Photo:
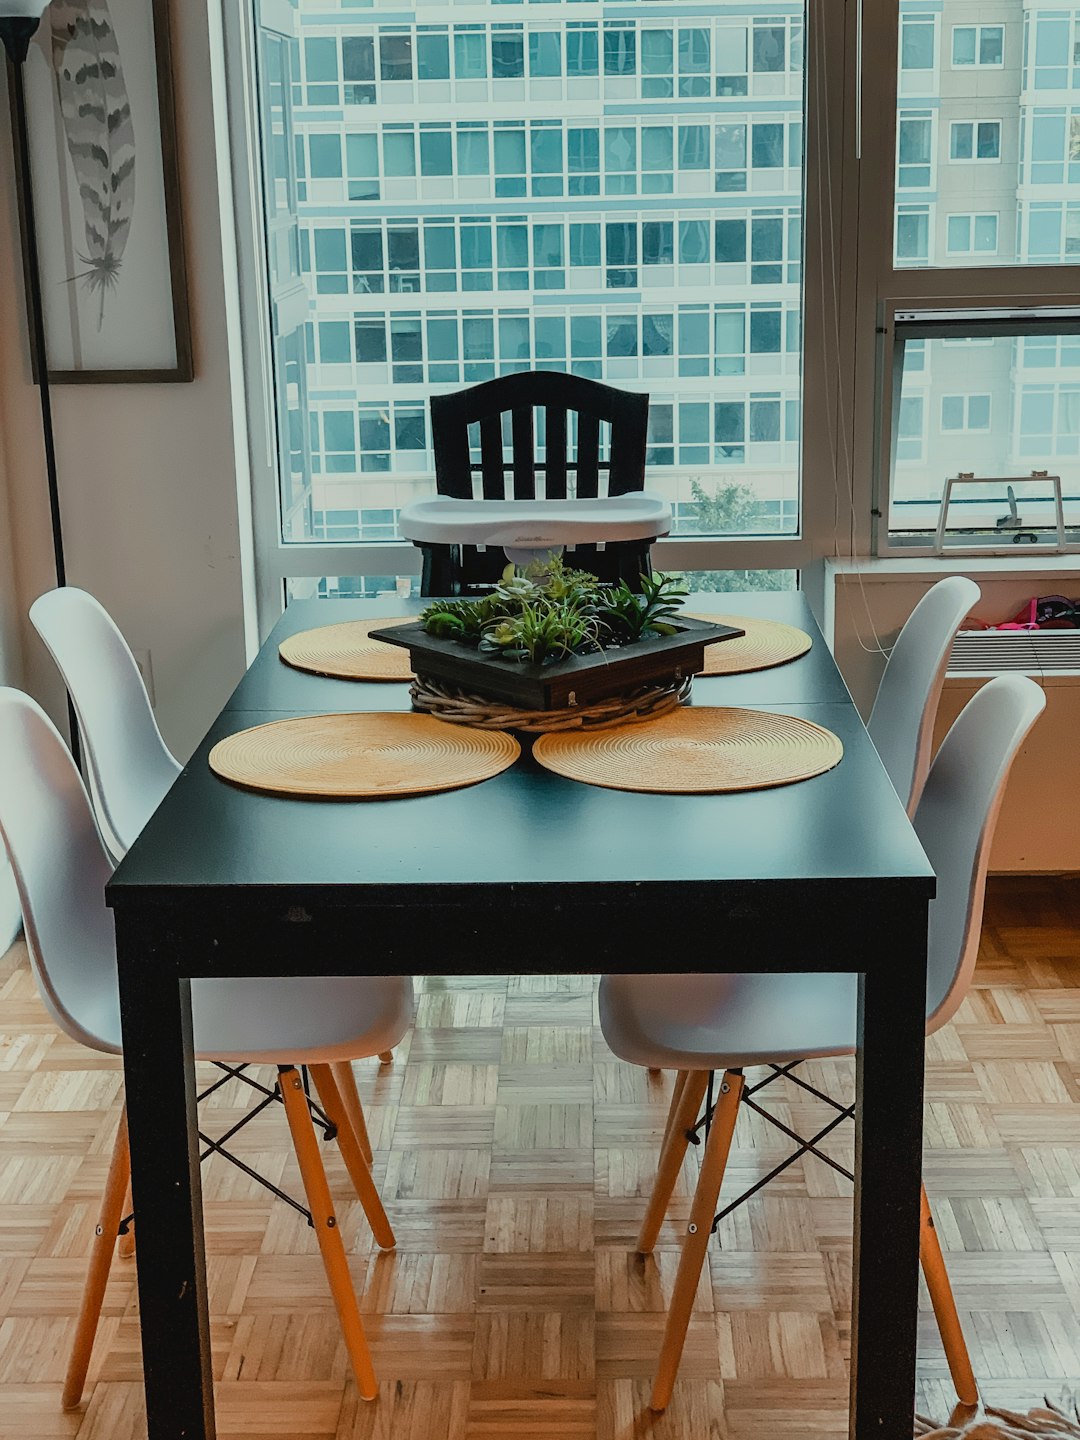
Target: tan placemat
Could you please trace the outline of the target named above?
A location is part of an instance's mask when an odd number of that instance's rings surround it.
[[[575,732],[542,735],[535,743],[532,753],[539,763],[563,776],[599,786],[623,790],[666,793],[715,793],[751,790],[785,785],[810,778],[837,766],[843,755],[842,743],[832,732],[799,717],[744,708],[687,707],[646,724],[615,728],[585,735]]]
[[[811,637],[800,629],[780,622],[725,614],[720,615],[686,612],[690,617],[734,626],[745,631],[743,636],[710,644],[705,651],[705,665],[700,674],[704,676],[745,673],[788,663],[809,651],[813,643]]]
[[[294,668],[328,677],[357,680],[407,682],[413,679],[408,650],[370,638],[370,630],[413,621],[419,617],[410,616],[338,623],[298,633],[280,642],[279,651],[281,659]]]
[[[220,777],[245,788],[287,796],[349,799],[411,796],[464,787],[491,778],[512,765],[521,752],[516,739],[498,731],[478,731],[447,724],[422,714],[373,712],[308,716],[273,722],[234,734],[216,744],[209,755],[210,766]]]

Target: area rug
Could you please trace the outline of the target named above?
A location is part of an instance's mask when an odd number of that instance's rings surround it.
[[[1034,1435],[1049,1440],[1076,1440],[1080,1435],[1080,1407],[1072,1406],[1072,1417],[1052,1402],[1046,1401],[1043,1407],[1034,1408],[1025,1415],[989,1406],[982,1416],[960,1427],[939,1425],[921,1416],[916,1417],[914,1435],[921,1440],[968,1440],[1027,1440]]]

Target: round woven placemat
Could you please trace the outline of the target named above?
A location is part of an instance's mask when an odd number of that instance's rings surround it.
[[[708,615],[696,613],[690,617],[734,626],[745,631],[743,636],[717,642],[706,647],[704,668],[699,673],[704,676],[746,673],[788,663],[806,653],[812,646],[812,638],[801,629],[779,622],[732,615]]]
[[[521,753],[517,740],[505,733],[452,727],[424,714],[374,712],[307,716],[268,723],[227,737],[214,746],[209,756],[210,767],[222,778],[244,788],[285,796],[351,799],[414,796],[471,785],[494,776],[510,766]]]
[[[827,729],[795,716],[739,708],[693,707],[675,711],[643,726],[618,727],[595,734],[558,734],[541,736],[534,744],[533,755],[542,765],[566,777],[602,787],[633,791],[668,793],[719,793],[769,788],[804,780],[835,767],[844,755],[841,741]]]
[[[336,678],[358,680],[407,682],[413,678],[408,650],[370,638],[370,630],[411,622],[417,616],[337,623],[297,633],[281,642],[279,652],[281,659],[292,667],[311,673]]]

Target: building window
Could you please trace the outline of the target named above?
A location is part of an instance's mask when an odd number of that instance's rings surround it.
[[[909,263],[927,263],[929,259],[929,207],[901,206],[897,209],[895,246],[897,261]]]
[[[952,214],[947,217],[947,249],[950,254],[996,255],[998,244],[998,215],[993,213],[983,214]]]
[[[1004,63],[1004,27],[1000,25],[960,25],[952,28],[952,64],[954,68],[978,67],[985,68],[1001,68]]]
[[[924,418],[925,404],[923,395],[906,395],[901,399],[897,426],[896,457],[898,461],[921,461],[924,457],[925,422]]]
[[[941,397],[941,431],[946,432],[971,431],[990,431],[991,399],[990,394],[946,394]]]
[[[1018,454],[1026,460],[1042,457],[1077,457],[1080,453],[1080,386],[1073,384],[1024,385],[1019,396]]]
[[[1070,62],[1073,69],[1078,61],[1071,32],[1074,28],[1074,19],[1068,10],[1055,9],[1044,13],[1025,11],[1025,49],[1032,88],[1039,90],[1064,90],[1070,87]]]
[[[915,70],[928,71],[935,69],[935,55],[936,23],[934,15],[904,15],[901,27],[900,60],[901,69],[907,71]]]
[[[412,55],[412,37],[407,34],[381,33],[379,49],[381,79],[385,81],[408,81],[412,79],[413,72]]]
[[[1001,123],[998,119],[952,122],[950,128],[950,159],[954,161],[998,161],[1001,157]]]
[[[927,112],[911,112],[901,114],[898,123],[898,187],[902,189],[930,188],[932,176],[932,118]]]

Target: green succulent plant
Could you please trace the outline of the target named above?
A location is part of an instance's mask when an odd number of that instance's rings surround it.
[[[671,622],[687,592],[675,576],[642,576],[642,594],[633,593],[624,581],[616,585],[602,584],[595,576],[566,566],[560,557],[551,555],[523,569],[509,564],[492,593],[480,598],[437,602],[424,610],[420,618],[428,634],[478,648],[481,652],[498,654],[509,661],[546,664],[580,654],[641,642],[649,637],[676,633]]]
[[[642,591],[640,595],[630,590],[624,580],[608,591],[598,609],[598,618],[609,630],[614,644],[636,643],[648,634],[672,635],[676,628],[670,624],[671,617],[675,616],[688,592],[678,578],[665,575],[652,577],[641,575]]]

